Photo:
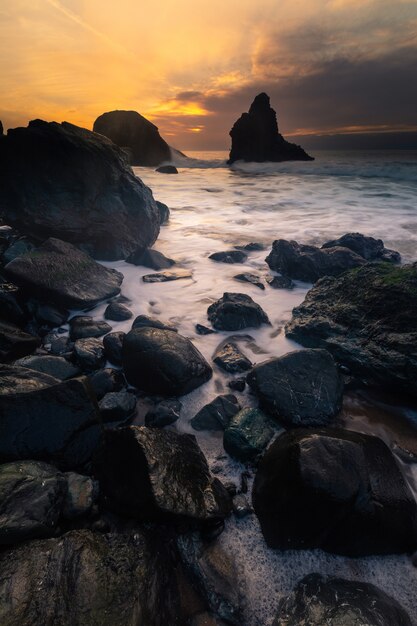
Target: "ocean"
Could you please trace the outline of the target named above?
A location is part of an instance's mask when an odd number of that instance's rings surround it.
[[[386,246],[400,251],[404,262],[417,261],[417,152],[315,152],[315,162],[288,162],[280,164],[226,164],[227,152],[209,152],[189,153],[190,158],[177,161],[179,175],[164,175],[147,168],[134,168],[136,173],[153,191],[155,198],[167,204],[171,211],[169,223],[163,227],[154,247],[192,272],[192,278],[157,284],[144,284],[141,277],[153,271],[121,262],[105,263],[125,274],[121,292],[131,300],[129,307],[135,315],[145,314],[175,323],[180,333],[189,338],[210,362],[216,347],[229,332],[201,336],[195,333],[195,323],[207,324],[207,307],[226,292],[242,292],[251,296],[268,313],[272,326],[240,333],[250,336],[240,345],[254,363],[300,348],[285,337],[284,328],[293,308],[302,302],[311,285],[297,282],[294,290],[271,289],[267,283],[263,291],[251,284],[236,282],[234,276],[245,271],[264,276],[270,272],[264,260],[275,238],[293,239],[301,243],[320,244],[349,232],[357,232],[383,239]],[[417,571],[408,555],[361,558],[354,559],[331,555],[318,550],[279,552],[266,548],[255,514],[240,520],[230,518],[219,541],[236,559],[241,587],[247,600],[244,626],[266,626],[271,623],[280,597],[290,591],[298,580],[308,573],[317,572],[374,583],[397,599],[417,620]],[[369,399],[348,395],[343,416],[344,426],[380,435],[392,447],[404,469],[412,489],[417,493],[417,472],[411,458],[400,454],[395,443],[400,428],[403,438],[414,439],[414,449],[417,455],[417,443],[410,423],[416,423],[417,414],[410,406],[394,405],[384,398],[374,404]],[[238,481],[243,467],[224,454],[221,435],[192,431],[189,421],[201,407],[220,393],[228,393],[227,376],[216,369],[212,380],[184,398],[181,417],[174,427],[183,432],[193,432],[218,478]],[[249,253],[247,263],[230,265],[214,262],[208,258],[209,254],[252,242],[263,243],[266,250]],[[129,322],[114,323],[114,331],[129,331]],[[104,304],[92,313],[96,318],[103,319]],[[237,394],[246,405],[254,402],[250,396]],[[374,419],[379,410],[382,420]]]

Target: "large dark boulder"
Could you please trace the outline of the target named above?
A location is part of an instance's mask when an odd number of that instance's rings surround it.
[[[99,442],[101,433],[98,407],[93,393],[86,378],[82,377],[61,381],[42,373],[22,367],[0,365],[0,463],[25,459],[31,459],[51,462],[63,469],[74,469],[85,465],[90,459]]]
[[[317,349],[308,349],[291,352],[281,357],[271,359],[254,367],[247,377],[247,381],[258,397],[262,408],[286,427],[306,426],[327,426],[342,407],[343,382],[333,358],[328,351]]]
[[[265,259],[271,269],[280,273],[287,277],[313,283],[323,276],[337,276],[347,270],[362,266],[367,262],[364,258],[349,248],[339,247],[319,248],[315,246],[299,244],[295,241],[280,240],[274,240],[270,254]]]
[[[212,374],[212,369],[201,354],[188,339],[171,330],[147,327],[133,329],[124,338],[122,352],[123,365],[126,377],[129,383],[142,390],[152,393],[169,396],[180,396],[188,393],[209,380]]]
[[[94,132],[103,135],[122,148],[127,148],[130,158],[131,165],[148,166],[154,167],[165,161],[170,161],[172,157],[170,147],[161,137],[156,126],[138,113],[134,111],[129,111],[117,110],[102,114],[95,120],[93,128]]]
[[[230,505],[218,480],[211,475],[206,459],[198,446],[194,436],[154,428],[132,426],[113,430],[107,430],[104,435],[104,445],[97,459],[97,469],[102,490],[110,507],[121,514],[145,520],[162,519],[196,520],[200,522],[224,518],[229,511]]]
[[[8,223],[16,226],[24,233],[43,238],[51,236],[60,238],[82,246],[96,258],[110,260],[125,258],[139,245],[151,246],[158,236],[160,220],[159,211],[151,192],[133,172],[126,162],[126,157],[122,150],[104,137],[65,122],[61,124],[36,120],[29,123],[29,127],[10,130],[0,141],[0,212]]]
[[[286,335],[305,346],[325,348],[331,352],[337,361],[345,365],[356,375],[375,385],[417,395],[417,357],[415,349],[417,342],[417,265],[397,267],[387,263],[370,264],[347,273],[338,278],[323,278],[308,293],[303,303],[293,310],[293,317],[286,327]]]
[[[253,505],[260,522],[263,534],[270,547],[281,549],[299,549],[320,548],[333,553],[351,556],[410,552],[417,548],[417,507],[413,496],[390,450],[379,438],[340,429],[295,429],[279,436],[269,448],[259,465],[253,488]]]
[[[224,293],[222,298],[210,305],[207,310],[208,318],[216,330],[241,330],[250,327],[258,328],[263,324],[270,324],[267,314],[263,310],[250,296],[240,293]]]
[[[336,578],[327,578],[319,574],[310,574],[298,582],[293,591],[280,601],[276,617],[272,626],[300,626],[301,624],[319,626],[352,626],[356,625],[377,626],[412,626],[411,619],[397,601],[372,584]]]
[[[276,113],[270,106],[270,98],[265,92],[255,96],[248,113],[243,113],[235,123],[230,132],[232,143],[229,160],[230,164],[238,160],[257,162],[264,162],[268,161],[277,162],[293,160],[310,161],[314,159],[310,156],[298,145],[287,142],[279,132],[278,127]]]
[[[172,561],[168,550],[161,541],[156,541],[140,527],[129,534],[96,533],[86,530],[73,530],[59,538],[30,541],[19,547],[6,549],[0,555],[0,620],[3,626],[76,626],[124,626],[131,624],[137,626],[162,626],[179,624],[178,616],[180,612],[177,587],[175,583]]]
[[[401,258],[400,254],[398,252],[385,248],[383,241],[375,238],[358,233],[348,233],[335,240],[329,241],[322,245],[322,249],[337,247],[343,247],[348,248],[368,261],[374,261],[383,260],[391,262],[400,262]]]
[[[9,263],[5,268],[7,275],[17,284],[36,297],[70,308],[86,309],[94,307],[101,300],[117,295],[120,291],[123,275],[115,270],[107,268],[93,260],[90,256],[69,243],[51,237],[35,250],[19,257]]]

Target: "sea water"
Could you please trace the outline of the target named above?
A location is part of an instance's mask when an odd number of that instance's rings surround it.
[[[251,272],[263,277],[271,272],[264,260],[274,239],[283,238],[318,245],[349,232],[357,232],[383,239],[386,246],[398,250],[406,263],[417,259],[417,152],[392,152],[376,151],[371,153],[337,152],[316,152],[316,161],[307,163],[257,164],[236,163],[231,168],[226,165],[226,153],[195,153],[177,162],[179,175],[160,174],[148,168],[134,168],[136,173],[153,191],[155,198],[167,204],[171,211],[169,222],[164,226],[154,247],[192,272],[192,278],[157,284],[145,284],[141,277],[154,271],[122,262],[106,263],[125,274],[121,292],[130,299],[129,307],[135,315],[145,314],[175,323],[181,334],[189,338],[210,362],[215,348],[223,338],[232,334],[251,335],[239,345],[254,364],[301,347],[285,337],[284,328],[293,308],[302,302],[311,284],[297,282],[293,290],[274,289],[265,283],[265,290],[234,280],[236,273]],[[246,599],[244,626],[266,626],[271,623],[279,600],[306,574],[317,572],[373,583],[400,601],[417,624],[417,571],[408,555],[360,558],[353,559],[327,554],[319,550],[282,552],[266,548],[255,514],[243,519],[229,519],[219,541],[236,561],[240,584]],[[238,485],[243,466],[233,461],[224,453],[221,435],[192,431],[189,421],[201,407],[220,393],[229,393],[227,382],[231,377],[215,367],[212,380],[182,399],[183,409],[175,428],[181,432],[194,432],[214,472],[222,479],[233,479]],[[249,294],[267,313],[272,325],[236,333],[223,332],[202,337],[195,332],[195,323],[207,324],[207,307],[225,292],[239,292]],[[263,243],[265,251],[249,252],[246,263],[230,265],[214,262],[208,258],[211,253],[251,242]],[[351,428],[381,435],[392,446],[389,431],[356,406]],[[415,464],[403,464],[410,485],[417,494]],[[401,419],[414,421],[417,415],[410,407],[394,407]],[[114,331],[130,331],[131,321],[112,323]],[[250,395],[237,394],[244,406],[255,402]],[[94,317],[102,318],[105,304],[94,310]]]

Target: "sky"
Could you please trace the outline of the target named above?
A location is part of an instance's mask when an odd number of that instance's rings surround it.
[[[35,118],[70,122],[91,129],[95,119],[103,112],[117,109],[136,110],[158,126],[163,137],[173,146],[183,150],[229,149],[229,129],[260,91],[267,91],[277,112],[280,131],[291,140],[309,142],[332,136],[355,136],[415,137],[417,146],[417,0],[93,0],[0,0],[0,118],[5,128],[20,126]]]

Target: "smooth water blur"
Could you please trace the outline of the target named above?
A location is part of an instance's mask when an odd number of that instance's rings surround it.
[[[147,168],[135,168],[135,172],[153,191],[155,198],[167,204],[172,209],[169,223],[162,227],[155,248],[177,261],[178,265],[193,271],[193,278],[158,284],[144,284],[141,277],[154,271],[122,262],[108,264],[124,273],[122,293],[132,300],[129,306],[135,315],[143,313],[176,323],[180,333],[190,338],[210,362],[216,345],[230,332],[200,336],[195,333],[195,323],[207,324],[206,308],[226,291],[246,292],[265,309],[273,325],[242,332],[254,338],[240,345],[254,363],[298,348],[286,338],[282,327],[290,317],[292,308],[302,302],[310,285],[299,283],[293,291],[272,289],[266,283],[264,292],[252,285],[235,281],[234,275],[246,271],[264,276],[270,271],[264,260],[275,238],[290,238],[302,243],[322,244],[347,232],[359,232],[383,239],[386,246],[400,251],[405,262],[417,259],[417,152],[378,152],[369,153],[317,152],[313,163],[236,164],[231,168],[226,166],[227,153],[192,153],[189,160],[177,161],[179,175],[164,175]],[[375,583],[399,600],[413,617],[417,615],[417,599],[414,592],[417,576],[408,556],[396,556],[349,559],[312,551],[281,552],[269,550],[265,545],[255,515],[243,520],[230,519],[220,540],[235,556],[248,603],[244,626],[265,626],[270,624],[280,596],[290,591],[299,578],[314,571]],[[220,393],[228,393],[227,375],[215,368],[212,380],[184,398],[181,418],[175,427],[184,432],[193,432],[188,421],[203,405]],[[238,480],[243,467],[224,454],[221,436],[194,432],[214,471],[222,478]],[[249,253],[247,263],[233,265],[216,263],[207,258],[211,253],[254,241],[263,243],[266,251]],[[351,427],[369,432],[369,418],[361,418],[361,408],[356,406]],[[130,331],[131,321],[112,324],[115,330]],[[105,304],[95,310],[96,317],[102,317]],[[248,395],[241,396],[245,403],[253,402]],[[407,472],[411,482],[415,466]]]

